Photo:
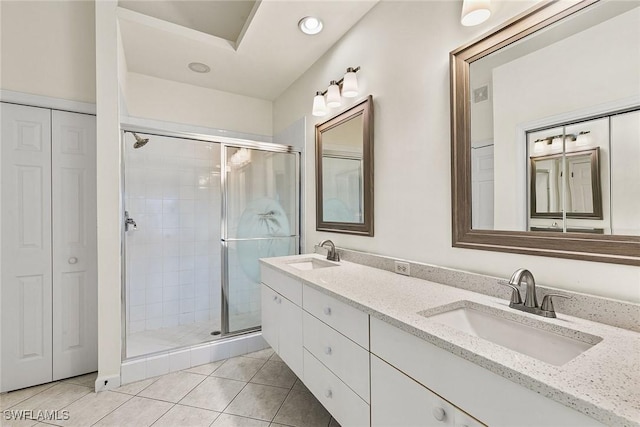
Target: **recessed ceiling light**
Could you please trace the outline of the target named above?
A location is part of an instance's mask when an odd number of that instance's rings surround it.
[[[302,32],[309,35],[314,35],[319,33],[323,29],[323,25],[322,21],[318,18],[310,16],[308,16],[301,19],[298,24],[299,27]]]
[[[206,73],[210,72],[210,67],[205,64],[197,62],[193,62],[188,64],[188,68],[194,72],[201,73]]]

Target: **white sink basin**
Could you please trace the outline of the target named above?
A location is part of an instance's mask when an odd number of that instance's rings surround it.
[[[297,260],[292,262],[286,263],[290,266],[299,270],[304,271],[312,270],[330,267],[335,267],[339,265],[331,262],[314,258],[309,259],[301,260]]]
[[[481,338],[496,344],[556,366],[560,366],[570,361],[599,342],[601,338],[560,327],[555,328],[560,331],[584,338],[585,342],[536,327],[523,324],[498,315],[503,311],[495,309],[492,313],[469,307],[477,304],[467,302],[468,306],[460,307],[434,315],[421,314],[436,322],[449,326],[467,334]]]

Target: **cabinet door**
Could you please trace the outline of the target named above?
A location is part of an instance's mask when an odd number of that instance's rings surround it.
[[[279,344],[278,340],[279,332],[279,313],[277,301],[278,299],[278,294],[270,288],[264,284],[261,284],[261,308],[262,336],[269,344],[273,348],[276,353],[279,353]]]
[[[96,128],[94,116],[52,110],[52,190],[53,256],[53,381],[92,372],[97,370],[97,310],[96,175]]]
[[[51,127],[50,110],[2,103],[0,107],[1,123],[1,230],[1,278],[0,282],[1,302],[1,357],[2,361],[0,391],[7,391],[51,381],[52,374],[51,231]]]
[[[283,297],[278,296],[278,305],[280,310],[279,327],[279,355],[282,359],[299,378],[303,378],[303,335],[302,308]]]
[[[454,418],[455,408],[450,404],[421,385],[377,357],[372,355],[371,360],[371,426],[396,427],[454,426]]]

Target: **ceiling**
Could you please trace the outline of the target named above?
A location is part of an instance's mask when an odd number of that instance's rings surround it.
[[[119,22],[128,71],[213,89],[269,100],[274,100],[318,59],[376,4],[378,0],[338,1],[316,0],[204,1],[120,0],[118,11]],[[311,36],[302,33],[296,25],[301,18],[309,15],[321,18],[325,27],[319,35]],[[212,68],[210,73],[200,74],[190,71],[187,66],[190,62],[201,62]],[[343,64],[345,68],[357,64]]]

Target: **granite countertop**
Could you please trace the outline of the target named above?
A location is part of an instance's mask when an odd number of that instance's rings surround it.
[[[288,265],[292,261],[308,259],[327,259],[317,254],[301,255],[262,259],[261,263],[293,277],[314,288],[454,354],[608,425],[640,426],[640,333],[558,313],[556,320],[514,310],[508,307],[509,301],[433,282],[401,275],[341,260],[338,267],[324,268],[302,271]],[[495,344],[481,338],[474,337],[425,317],[425,313],[433,314],[442,311],[441,307],[447,305],[451,308],[474,303],[489,307],[489,311],[501,310],[507,316],[515,316],[525,323],[542,325],[546,329],[558,332],[578,331],[581,338],[600,337],[602,341],[562,366],[555,366]]]

